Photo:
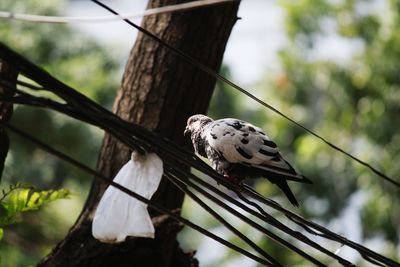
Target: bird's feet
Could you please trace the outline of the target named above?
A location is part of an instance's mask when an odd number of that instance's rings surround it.
[[[239,177],[228,172],[225,172],[223,175],[226,179],[230,181],[236,185],[242,185],[243,181],[243,179]]]

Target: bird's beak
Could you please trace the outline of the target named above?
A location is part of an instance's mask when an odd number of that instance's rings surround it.
[[[186,137],[190,132],[189,128],[187,126],[184,131],[184,136]]]

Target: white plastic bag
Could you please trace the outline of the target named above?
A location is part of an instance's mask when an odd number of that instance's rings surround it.
[[[95,213],[92,226],[92,233],[95,238],[106,243],[114,243],[123,242],[127,236],[144,237],[154,238],[154,228],[150,217],[147,210],[147,205],[121,191],[113,186],[109,186],[102,197]],[[163,161],[154,153],[149,153],[145,155],[140,155],[133,152],[132,157],[120,170],[114,179],[115,182],[123,186],[148,199],[150,199],[157,189],[159,185],[163,172]]]

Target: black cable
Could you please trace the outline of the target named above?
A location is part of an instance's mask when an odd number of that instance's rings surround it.
[[[199,205],[216,219],[244,242],[247,244],[269,261],[271,266],[275,266],[284,267],[270,255],[262,249],[245,235],[229,223],[220,215],[203,201],[187,188],[185,184],[169,171],[164,172],[165,177],[179,189],[186,194],[191,198]]]
[[[5,101],[9,101],[12,103],[22,103],[28,105],[32,105],[32,101],[34,106],[43,107],[49,107],[55,110],[75,118],[94,125],[101,126],[96,124],[96,121],[83,116],[84,112],[78,112],[73,109],[69,110],[63,107],[65,106],[51,100],[38,97],[34,97],[22,92],[17,89],[18,94],[23,94],[23,97],[16,96],[9,98],[0,95],[0,100]],[[269,236],[272,236],[274,240],[283,244],[284,244],[294,251],[313,262],[315,262],[314,258],[310,258],[306,255],[301,253],[295,246],[291,246],[282,239],[274,235],[270,232],[268,232],[262,231]],[[328,255],[331,253],[323,249],[315,243],[311,243],[313,247]],[[297,236],[298,239],[310,245],[311,239],[304,241],[304,238]],[[189,173],[190,177],[196,179],[196,181],[201,183],[201,179],[200,179]],[[282,230],[277,223],[273,223],[272,224],[270,220],[269,223],[278,228]],[[128,135],[130,133],[124,133],[120,130],[115,131],[124,135]],[[337,258],[341,262],[346,262],[345,260],[335,256],[332,258]],[[167,148],[168,151],[172,151],[176,150],[176,148]],[[206,188],[211,190],[215,190],[211,185]],[[174,165],[177,172],[179,172],[179,166]],[[127,127],[124,125],[121,129],[128,129],[131,127]],[[126,138],[122,138],[123,142],[127,142]],[[258,225],[251,225],[253,226],[259,229]],[[225,179],[220,182],[225,184]],[[110,129],[102,127],[107,131]],[[246,206],[242,206],[243,209],[246,209]],[[188,180],[187,183],[192,184]],[[289,232],[285,229],[287,234]],[[44,87],[43,90],[47,90]],[[181,173],[183,175],[187,174]],[[251,223],[251,221],[246,221],[249,222]]]
[[[191,166],[208,175],[229,189],[236,192],[235,186],[219,175],[204,162],[193,154],[176,145],[176,144],[138,125],[127,122],[121,119],[117,116],[86,97],[75,90],[59,81],[35,65],[6,47],[0,43],[0,55],[19,66],[20,70],[31,79],[43,86],[40,90],[45,90],[53,93],[61,97],[66,103],[67,109],[62,109],[58,110],[56,107],[63,104],[59,103],[53,107],[49,103],[45,103],[42,107],[49,107],[65,114],[87,122],[87,118],[90,118],[90,123],[107,131],[129,146],[134,147],[139,143],[140,145],[158,153],[163,160],[170,162],[176,160],[186,166]],[[249,196],[262,202],[287,215],[289,219],[301,226],[307,226],[306,230],[313,228],[322,232],[321,236],[348,245],[356,250],[367,260],[373,263],[377,260],[383,262],[387,262],[393,265],[393,261],[364,247],[361,245],[341,237],[325,228],[314,223],[303,219],[297,215],[283,208],[275,202],[264,198],[254,191],[249,193]],[[33,99],[37,105],[41,104],[40,98]]]
[[[161,213],[166,214],[175,220],[180,222],[186,225],[216,241],[256,261],[257,262],[267,266],[276,266],[271,264],[271,263],[237,246],[210,232],[198,225],[182,217],[177,215],[171,211],[152,201],[142,196],[119,184],[114,182],[111,178],[107,177],[85,165],[61,152],[53,148],[41,141],[27,133],[9,124],[2,124],[0,125],[8,129],[33,143],[34,143],[42,149],[55,156],[94,176],[95,178],[99,179],[129,195],[130,196],[146,204]]]
[[[90,123],[107,131],[129,146],[133,146],[134,142],[131,138],[137,135],[136,141],[146,145],[153,151],[157,152],[163,160],[169,164],[176,161],[180,162],[184,166],[191,166],[208,175],[229,189],[237,193],[236,189],[237,185],[234,185],[219,175],[201,160],[197,157],[166,139],[156,135],[152,132],[145,129],[139,126],[122,120],[114,114],[104,115],[104,111],[99,108],[95,108],[96,112],[86,110],[91,107],[87,104],[99,105],[92,101],[75,91],[71,96],[67,90],[63,94],[64,99],[68,104],[68,101],[77,102],[76,96],[82,101],[84,105],[80,106],[71,107],[72,111],[78,114],[75,118],[85,121],[87,111],[93,118]],[[307,225],[307,227],[311,227],[321,232],[320,236],[348,245],[356,250],[367,260],[373,263],[377,260],[383,262],[393,265],[393,261],[358,244],[336,234],[312,222],[306,220],[284,208],[275,202],[264,198],[256,192],[249,189],[244,188],[245,192],[251,197],[266,204],[283,213],[291,220],[301,226]],[[70,116],[65,110],[57,110]],[[36,100],[41,98],[30,96]],[[57,93],[57,88],[54,89],[53,93]],[[250,205],[252,201],[247,201]],[[260,207],[256,206],[255,207],[260,210]],[[43,90],[49,90],[44,87]],[[51,105],[47,107],[54,108]],[[296,235],[292,237],[299,238]],[[307,230],[311,228],[303,228]]]
[[[340,152],[368,168],[373,172],[382,178],[400,188],[400,182],[399,182],[388,176],[368,163],[356,157],[348,152],[337,146],[332,143],[320,135],[304,126],[280,111],[269,104],[261,100],[243,88],[226,78],[216,72],[209,67],[199,62],[189,55],[170,45],[159,38],[147,30],[134,23],[128,19],[124,18],[122,19],[130,25],[154,40],[182,58],[189,63],[194,66],[208,74],[229,85],[233,88],[239,91],[252,99],[262,105],[288,120],[305,131],[317,138],[332,148]],[[108,6],[96,0],[90,0],[93,2],[107,10],[116,15],[120,15],[120,14]]]
[[[206,191],[196,184],[197,183],[198,183],[215,193],[224,199],[265,222],[283,231],[290,229],[286,233],[290,235],[292,230],[290,228],[284,229],[275,223],[274,222],[274,218],[268,214],[264,216],[260,214],[233,198],[221,191],[208,184],[196,176],[192,174],[189,175],[189,178],[195,180],[195,184],[189,180],[184,180],[180,177],[186,177],[181,172],[180,175],[174,178],[189,186],[212,201],[249,225],[267,236],[272,240],[284,246],[311,262],[318,266],[326,266],[313,257],[298,248],[289,242],[276,235],[272,232],[267,229],[231,207],[211,194]],[[304,240],[304,238],[299,238],[299,236],[292,236],[303,242],[313,247],[331,257],[329,250],[328,252],[324,249],[317,246],[310,245],[311,244]],[[339,262],[349,264],[349,262],[337,256],[332,258],[338,259]]]
[[[375,264],[378,261],[387,265],[388,266],[396,266],[400,267],[400,264],[391,259],[390,259],[355,242],[335,233],[324,227],[312,221],[309,221],[294,213],[282,207],[278,204],[270,200],[265,198],[253,189],[250,187],[245,185],[244,192],[246,193],[254,199],[285,214],[288,219],[301,226],[307,231],[315,235],[320,236],[347,246],[359,252],[362,257],[368,261]],[[317,231],[309,229],[312,228]]]

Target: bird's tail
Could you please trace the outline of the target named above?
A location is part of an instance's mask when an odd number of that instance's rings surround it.
[[[311,180],[306,177],[302,175],[297,173],[294,169],[288,170],[267,166],[261,165],[256,167],[258,169],[258,173],[262,175],[260,176],[267,177],[273,177],[277,179],[288,180],[297,182],[301,183],[310,184],[314,183]]]
[[[289,180],[286,175],[277,174],[277,173],[264,172],[264,177],[268,179],[271,183],[276,184],[283,192],[292,204],[298,208],[299,204],[289,186],[287,181]],[[300,175],[298,176],[302,178],[302,182],[306,182],[306,183],[310,180]],[[303,180],[303,179],[307,179],[308,180]]]
[[[259,169],[265,177],[275,177],[280,178],[284,178],[284,180],[289,180],[304,183],[313,184],[313,182],[308,178],[302,175],[297,173],[293,167],[285,160],[282,159],[287,165],[289,169],[280,168],[275,166],[264,165],[260,165],[254,166],[252,167]]]
[[[299,204],[293,193],[289,187],[287,182],[285,181],[278,181],[280,182],[275,182],[277,186],[281,189],[292,204],[297,207],[299,206]]]

